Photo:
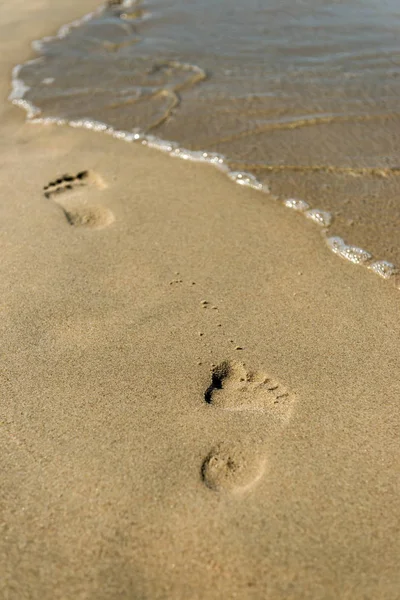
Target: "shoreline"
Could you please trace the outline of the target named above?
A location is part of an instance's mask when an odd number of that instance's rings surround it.
[[[174,158],[180,158],[184,160],[209,164],[223,171],[235,183],[246,186],[270,195],[271,199],[277,200],[285,206],[300,213],[321,228],[321,236],[328,248],[339,257],[356,265],[365,267],[383,279],[390,280],[400,289],[399,268],[390,261],[375,256],[369,251],[352,244],[337,235],[330,235],[330,226],[335,222],[330,212],[311,206],[306,200],[295,197],[286,198],[271,194],[268,186],[264,185],[250,172],[232,170],[229,166],[229,158],[207,150],[191,151],[185,148],[179,147],[177,143],[161,139],[154,135],[139,131],[134,133],[122,130],[117,130],[105,123],[85,118],[69,121],[65,119],[54,117],[41,117],[42,110],[23,98],[29,89],[19,77],[21,69],[26,65],[40,59],[40,52],[43,44],[54,39],[61,39],[67,36],[72,28],[78,27],[83,23],[89,21],[104,9],[103,3],[95,9],[79,18],[62,25],[53,36],[45,36],[32,42],[31,46],[37,57],[13,67],[11,84],[12,88],[9,98],[10,102],[25,111],[27,123],[33,124],[69,126],[75,128],[82,128],[110,135],[119,140],[130,143],[135,142],[151,147],[167,154]],[[382,177],[397,172],[397,169],[387,169],[388,173],[384,175],[384,169],[374,169]],[[200,69],[194,64],[193,68]],[[364,168],[359,171],[368,171]]]

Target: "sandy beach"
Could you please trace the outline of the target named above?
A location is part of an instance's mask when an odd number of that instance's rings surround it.
[[[1,73],[0,79],[1,287],[1,375],[0,596],[6,600],[215,600],[235,598],[242,600],[395,600],[399,598],[399,397],[400,292],[396,285],[335,256],[322,242],[320,228],[266,195],[234,184],[212,167],[171,158],[156,151],[89,131],[25,124],[25,113],[8,102],[11,68],[33,56],[29,43],[98,6],[95,1],[71,2],[36,0],[27,6],[19,1],[0,7]]]

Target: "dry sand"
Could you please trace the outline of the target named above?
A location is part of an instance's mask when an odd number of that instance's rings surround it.
[[[93,2],[36,2],[0,7],[1,90],[0,123],[1,236],[1,376],[0,597],[6,600],[307,599],[399,599],[399,398],[400,292],[368,271],[340,260],[323,247],[318,228],[262,194],[236,186],[210,167],[187,163],[86,131],[25,125],[23,112],[7,104],[11,66],[29,57],[29,42],[97,5]],[[42,189],[66,172],[75,179]]]

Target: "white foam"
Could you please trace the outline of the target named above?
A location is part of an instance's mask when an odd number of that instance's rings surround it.
[[[12,69],[11,92],[8,98],[14,105],[18,106],[26,111],[28,120],[32,119],[41,113],[40,109],[30,102],[24,98],[25,94],[30,90],[30,87],[25,84],[23,80],[19,78],[19,75],[23,65],[17,65]]]
[[[317,209],[306,210],[305,215],[306,217],[319,225],[323,227],[329,227],[332,221],[332,216],[329,212]]]
[[[121,130],[113,130],[112,132],[110,131],[106,132],[108,133],[117,139],[119,139],[129,143],[133,142],[138,141],[140,140],[142,136],[140,133],[134,132],[128,132]]]
[[[69,121],[69,125],[74,128],[82,128],[92,130],[98,132],[103,132],[112,133],[114,132],[113,128],[109,127],[105,123],[94,120],[88,119],[80,119],[74,120]]]
[[[228,171],[228,177],[238,184],[244,186],[250,187],[257,190],[261,191],[268,191],[268,186],[264,186],[255,176],[249,173],[245,172],[233,171]]]
[[[288,208],[301,212],[303,212],[309,209],[309,204],[303,200],[294,198],[292,198],[284,200],[283,204]]]
[[[39,117],[37,118],[33,118],[28,121],[28,122],[32,124],[51,125],[66,125],[70,123],[65,119],[53,117]]]
[[[12,91],[9,96],[9,100],[14,101],[20,99],[22,99],[27,91],[29,91],[30,87],[26,85],[25,85],[23,81],[19,79],[14,79],[12,83]]]
[[[196,162],[204,162],[212,165],[224,171],[228,172],[229,170],[226,164],[224,156],[215,153],[211,153],[204,151],[191,151],[164,140],[158,139],[155,141],[151,141],[148,145],[163,150],[161,151],[169,152],[170,156],[183,159],[184,160]],[[167,150],[169,145],[171,146],[171,150]],[[146,135],[146,144],[148,138]]]
[[[36,40],[32,41],[31,46],[34,51],[38,52],[38,53],[42,51],[43,47],[46,43],[48,41],[50,41],[54,38],[52,37],[48,36],[38,40]]]
[[[21,99],[17,99],[13,101],[13,104],[22,108],[26,111],[28,119],[32,119],[36,117],[41,111],[31,103],[25,100]]]
[[[359,247],[346,244],[342,238],[338,237],[329,237],[326,241],[331,250],[336,254],[342,258],[351,262],[355,264],[361,265],[366,263],[371,260],[372,256],[369,252]]]
[[[199,153],[201,158],[203,161],[216,166],[219,167],[224,168],[228,171],[228,167],[226,165],[226,161],[225,157],[219,154],[205,151],[203,151]]]
[[[192,152],[184,148],[176,147],[171,152],[171,156],[179,158],[184,160],[191,161],[195,161],[196,159],[195,154]]]
[[[367,267],[371,270],[376,274],[385,279],[389,279],[394,275],[399,272],[398,271],[394,264],[387,261],[376,261],[371,264]]]
[[[41,113],[40,109],[30,102],[24,98],[25,94],[30,90],[30,87],[25,84],[23,80],[18,77],[22,68],[22,65],[17,65],[12,69],[11,92],[8,98],[13,104],[20,107],[26,111],[28,120],[35,117]],[[35,60],[33,61],[29,61],[29,63],[38,62]]]
[[[148,135],[142,142],[143,144],[149,146],[147,147],[153,148],[166,153],[170,153],[174,151],[178,148],[178,144],[171,142],[162,140],[156,136]]]
[[[12,86],[12,90],[9,96],[9,100],[13,102],[13,101],[18,99],[22,99],[27,91],[31,88],[25,84],[22,79],[19,78],[20,70],[21,72],[22,65],[18,65],[12,69],[12,80],[11,84]]]

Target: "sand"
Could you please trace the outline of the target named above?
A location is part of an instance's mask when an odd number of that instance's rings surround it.
[[[318,227],[265,195],[233,184],[213,167],[189,163],[91,132],[25,124],[23,112],[7,103],[11,66],[30,57],[29,42],[94,7],[96,2],[65,3],[43,0],[0,8],[2,69],[0,78],[1,284],[1,377],[0,596],[8,600],[227,599],[397,599],[399,595],[399,396],[399,289],[368,271],[339,259],[324,246]]]

